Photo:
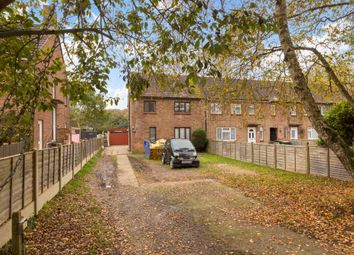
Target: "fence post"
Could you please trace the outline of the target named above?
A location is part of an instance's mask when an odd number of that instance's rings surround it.
[[[296,172],[296,162],[297,164],[296,159],[296,146],[294,146],[294,172]]]
[[[254,163],[254,145],[255,144],[251,143],[251,162]]]
[[[283,149],[284,147],[284,169],[286,170],[287,169],[286,164],[286,145],[284,145]]]
[[[237,143],[235,140],[234,144],[235,144],[234,148],[235,146],[234,151],[234,156],[236,161],[237,159]]]
[[[221,145],[221,156],[223,156],[223,146],[224,142],[222,140]]]
[[[273,154],[274,158],[274,167],[276,170],[277,166],[277,148],[275,147],[277,147],[275,143],[274,146],[274,156]]]
[[[261,144],[258,144],[258,153],[259,161],[258,161],[260,165],[261,163]]]
[[[39,153],[37,149],[36,148],[33,152],[33,192],[34,210],[34,214],[37,215],[39,210],[38,209],[38,153]]]
[[[306,146],[306,172],[309,176],[310,172],[310,153],[309,148],[309,144],[307,141]]]
[[[20,255],[25,254],[24,238],[23,230],[24,232],[25,225],[24,227],[24,222],[21,216],[21,212],[19,210],[18,212],[14,212],[12,215],[12,254],[16,255]]]
[[[12,215],[12,211],[13,197],[13,170],[14,172],[13,165],[13,157],[11,157],[10,162],[10,181],[9,186],[10,184],[10,188],[9,193],[10,191],[9,198],[9,217],[11,220]]]
[[[72,148],[72,178],[74,178],[75,172],[74,174],[75,164],[75,147],[73,143],[71,144]]]
[[[22,171],[23,176],[22,181],[22,208],[26,207],[25,206],[25,178],[26,176],[25,165],[26,167],[25,162],[25,154],[23,151],[22,158],[23,162],[22,163],[22,167],[23,173]]]
[[[63,146],[64,145],[60,144],[59,151],[59,192],[63,191],[62,190],[62,178],[63,162]]]
[[[330,150],[328,146],[327,151],[327,177],[330,177]]]
[[[268,152],[267,154],[268,150],[268,146],[266,143],[266,151],[265,155],[266,159],[266,164],[268,167]]]
[[[83,145],[82,147],[83,142],[81,140],[80,142],[80,169],[82,169],[83,159]]]

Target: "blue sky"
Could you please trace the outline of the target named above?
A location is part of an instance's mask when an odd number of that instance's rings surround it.
[[[113,109],[111,108],[118,109],[123,109],[127,108],[127,97],[128,91],[126,88],[126,83],[122,78],[122,74],[120,70],[116,68],[116,69],[111,70],[111,72],[109,76],[108,87],[107,85],[108,92],[107,96],[110,97],[117,97],[117,95],[120,99],[118,105],[110,106],[106,108]]]

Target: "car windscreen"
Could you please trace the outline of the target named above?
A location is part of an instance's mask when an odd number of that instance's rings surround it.
[[[188,140],[181,139],[177,139],[175,140],[171,140],[171,146],[174,151],[195,151],[193,144]]]

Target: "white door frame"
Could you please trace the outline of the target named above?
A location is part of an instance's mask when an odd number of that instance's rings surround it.
[[[256,143],[256,127],[248,127],[247,138],[248,136],[248,143]]]
[[[43,149],[43,120],[38,120],[38,144],[37,148],[40,150]]]

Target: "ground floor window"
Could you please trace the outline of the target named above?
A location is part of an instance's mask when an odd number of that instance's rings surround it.
[[[153,142],[156,141],[156,127],[150,127],[149,130],[149,140]]]
[[[312,128],[308,128],[308,139],[310,140],[314,140],[318,139],[318,134],[317,132],[314,128],[310,127]]]
[[[216,140],[223,141],[229,141],[236,140],[236,128],[232,127],[220,127],[216,128]]]
[[[177,127],[174,129],[175,133],[175,138],[185,139],[189,139],[190,141],[191,128],[187,127]]]
[[[259,132],[259,140],[262,141],[264,140],[264,132],[263,127],[260,127]]]
[[[291,127],[290,130],[290,139],[294,140],[298,139],[298,128],[296,127]]]

